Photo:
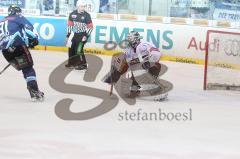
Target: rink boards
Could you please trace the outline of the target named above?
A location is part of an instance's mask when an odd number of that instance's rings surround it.
[[[153,22],[131,20],[123,20],[101,19],[93,18],[94,29],[90,38],[86,46],[86,52],[90,53],[106,55],[112,55],[119,52],[123,51],[124,47],[124,40],[128,32],[134,30],[138,31],[141,35],[143,39],[152,43],[157,47],[158,47],[163,54],[162,60],[176,61],[186,63],[203,64],[205,55],[206,43],[206,35],[208,30],[217,30],[235,32],[240,32],[239,29],[227,28],[221,28],[205,26],[190,25],[183,24],[178,21],[180,20],[175,18],[174,22],[179,24],[167,23]],[[39,35],[40,39],[40,46],[36,47],[36,49],[44,50],[67,51],[65,44],[66,31],[67,21],[67,17],[27,17],[33,24]],[[0,19],[4,18],[0,15]]]

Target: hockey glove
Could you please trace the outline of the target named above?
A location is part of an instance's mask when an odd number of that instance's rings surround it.
[[[87,36],[83,36],[82,41],[83,42],[87,42],[88,37]]]
[[[155,65],[149,68],[148,72],[153,76],[156,78],[158,78],[159,74],[161,70],[161,64],[157,63]]]
[[[13,53],[16,49],[16,47],[10,47],[8,48],[8,52],[9,52]]]
[[[148,70],[151,66],[151,65],[149,61],[149,56],[146,55],[141,58],[143,58],[143,62],[142,67],[143,69]]]
[[[150,63],[151,62],[147,61],[143,63],[142,66],[143,69],[148,70],[150,67]]]
[[[29,48],[33,48],[38,45],[39,42],[37,38],[32,38],[34,39],[29,39]]]

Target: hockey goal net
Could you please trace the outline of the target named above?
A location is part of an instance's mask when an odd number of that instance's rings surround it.
[[[207,32],[206,45],[205,65],[204,82],[204,90],[240,90],[240,33],[230,32],[218,31],[210,30]]]

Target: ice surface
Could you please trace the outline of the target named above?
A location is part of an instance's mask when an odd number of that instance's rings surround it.
[[[240,159],[240,92],[216,91],[203,91],[203,66],[169,62],[163,61],[169,68],[168,72],[161,77],[171,82],[174,84],[174,88],[169,94],[169,100],[165,102],[155,102],[138,100],[136,105],[130,106],[121,100],[116,108],[100,117],[85,121],[65,121],[57,117],[55,113],[55,106],[57,102],[64,98],[70,98],[74,99],[71,110],[75,112],[89,110],[98,104],[101,100],[90,97],[78,95],[60,93],[50,87],[49,82],[49,75],[55,68],[67,58],[67,54],[63,53],[39,51],[33,51],[33,53],[39,86],[46,93],[46,100],[42,103],[33,103],[29,101],[29,97],[24,80],[21,73],[12,68],[10,68],[0,76],[0,159],[113,159],[204,159]],[[119,121],[119,114],[126,111],[131,112],[136,112],[140,109],[146,112],[155,112],[159,109],[165,112],[185,112],[192,108],[192,121],[125,121]],[[109,68],[111,58],[106,56],[100,56],[104,61],[104,65],[95,82],[84,82],[82,78],[83,74],[78,71],[71,72],[65,81],[68,83],[90,86],[106,90],[111,88],[100,81]],[[0,68],[3,68],[7,64],[3,57],[0,60]]]

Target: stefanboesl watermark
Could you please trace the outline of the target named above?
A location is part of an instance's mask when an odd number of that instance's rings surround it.
[[[51,87],[59,92],[66,94],[84,95],[97,98],[102,99],[102,102],[97,105],[92,109],[82,112],[72,112],[70,108],[72,103],[75,102],[70,98],[62,99],[58,101],[55,107],[55,114],[60,118],[64,120],[87,120],[95,118],[103,115],[113,110],[117,106],[119,101],[119,97],[114,93],[110,96],[109,91],[87,86],[80,84],[69,84],[65,82],[65,78],[73,71],[69,69],[65,69],[65,65],[68,61],[65,61],[57,67],[54,70],[50,75],[49,79],[49,83]],[[96,77],[97,77],[103,65],[102,59],[94,55],[86,55],[87,60],[89,65],[88,70],[84,73],[83,80],[86,82],[92,82],[96,81]],[[124,100],[127,104],[132,105],[136,105],[136,98],[129,98],[126,94],[129,90],[130,85],[131,87],[132,80],[127,78],[126,75],[123,75],[123,78],[121,78],[119,83],[115,84],[114,87],[120,98]],[[158,79],[156,80],[160,83],[164,83],[169,86],[167,90],[166,88],[166,93],[173,89],[173,85],[169,82],[164,80]],[[158,92],[155,93],[156,88],[152,88],[147,92],[143,96],[145,97],[152,96],[152,94],[158,94]],[[149,84],[149,80],[147,77],[145,81],[144,79],[141,84]],[[141,75],[135,79],[141,78],[145,79],[145,74]],[[85,106],[81,104],[78,106]],[[167,69],[165,69],[164,74]]]
[[[105,114],[111,111],[117,106],[119,101],[119,97],[125,101],[129,105],[136,105],[136,97],[130,98],[128,93],[130,87],[132,83],[132,79],[126,77],[126,73],[122,75],[118,83],[114,84],[114,87],[118,96],[114,93],[110,96],[109,91],[83,85],[79,84],[69,84],[65,82],[65,78],[73,71],[69,69],[65,69],[65,65],[68,61],[65,61],[54,69],[49,78],[49,83],[51,87],[59,92],[66,94],[84,95],[101,99],[103,101],[93,108],[84,112],[72,112],[70,108],[72,103],[75,102],[70,98],[62,99],[58,101],[55,107],[55,114],[60,118],[64,120],[87,120],[95,118]],[[147,97],[161,94],[166,93],[172,90],[173,84],[170,82],[150,76],[148,72],[146,72],[134,78],[139,81],[139,85],[146,85],[157,86],[141,92],[143,92],[142,97]],[[82,79],[86,82],[94,82],[103,66],[103,60],[97,56],[88,54],[86,56],[88,63],[88,70],[84,74]],[[114,42],[110,42],[104,46],[106,50],[114,50],[118,44]],[[157,76],[161,76],[167,72],[167,66],[162,64],[161,73]],[[126,47],[126,41],[122,41],[120,45],[123,49]],[[117,55],[112,58],[112,64],[115,60],[119,60]],[[164,89],[160,89],[160,83],[165,85]],[[141,69],[140,67],[136,70]]]
[[[157,111],[151,112],[145,110],[141,108],[140,108],[135,111],[130,111],[126,110],[123,112],[118,113],[118,121],[132,121],[130,122],[139,121],[158,121],[181,122],[192,121],[193,119],[193,112],[191,108],[185,111],[179,112],[172,112],[174,111],[168,112],[160,108],[159,107]]]

